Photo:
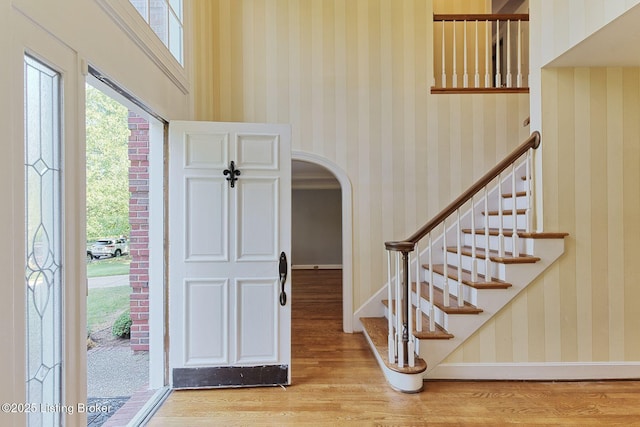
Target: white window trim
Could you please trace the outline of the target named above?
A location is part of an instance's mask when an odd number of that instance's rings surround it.
[[[112,19],[124,32],[186,96],[189,92],[189,86],[185,69],[175,58],[168,49],[153,31],[132,4],[127,0],[94,0]],[[184,59],[185,46],[183,45],[183,61]],[[183,43],[185,40],[183,23]]]

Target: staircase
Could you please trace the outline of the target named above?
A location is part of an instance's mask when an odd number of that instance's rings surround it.
[[[365,335],[390,385],[402,392],[417,392],[422,389],[423,379],[441,362],[564,253],[564,233],[536,233],[531,230],[533,198],[532,151],[540,145],[540,134],[535,132],[527,140],[434,218],[405,241],[385,242],[388,253],[388,280],[386,285],[357,312]]]

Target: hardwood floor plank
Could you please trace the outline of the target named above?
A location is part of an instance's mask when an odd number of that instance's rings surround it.
[[[428,381],[422,394],[403,394],[392,390],[387,384],[362,334],[342,334],[342,316],[340,271],[313,271],[297,270],[293,272],[292,386],[284,387],[176,391],[171,394],[150,422],[149,426],[298,426],[383,425],[406,426],[500,426],[510,424],[528,425],[621,426],[640,425],[640,381],[556,382],[494,382]]]

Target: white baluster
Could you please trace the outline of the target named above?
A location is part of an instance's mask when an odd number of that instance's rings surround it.
[[[522,42],[521,38],[522,34],[521,29],[521,20],[518,20],[518,39],[517,44],[518,42],[517,51],[517,86],[518,88],[522,87],[523,82],[522,81]]]
[[[517,226],[517,214],[516,193],[517,195],[516,186],[516,172],[515,161],[512,165],[512,196],[513,202],[512,209],[513,225],[512,244],[513,250],[512,248],[513,257],[519,257],[519,238]]]
[[[499,26],[500,22],[498,19],[496,22],[496,59],[495,82],[495,87],[501,87],[501,68],[500,45],[500,28]]]
[[[443,291],[444,305],[449,308],[449,282],[448,273],[447,250],[447,239],[446,218],[443,222],[443,226],[444,230],[443,235],[443,254],[444,262],[443,266],[444,274]]]
[[[428,241],[429,253],[428,257],[429,269],[429,299],[430,303],[429,312],[429,330],[434,333],[435,329],[435,319],[434,296],[434,277],[432,255],[433,250],[432,237],[431,231],[428,236]]]
[[[499,232],[498,236],[499,244],[498,253],[499,251],[499,257],[504,257],[505,252],[504,245],[503,212],[502,181],[502,173],[500,173],[498,177],[499,180],[498,185],[498,191],[500,203],[499,204]],[[490,255],[487,251],[487,257]]]
[[[408,261],[406,267],[408,271],[407,274],[407,287],[408,285],[407,300],[403,303],[407,305],[407,334],[408,338],[407,347],[407,360],[409,367],[415,367],[415,350],[413,334],[413,329],[412,325],[413,321],[413,313],[411,301],[411,290],[410,286],[411,282],[411,276],[410,278],[411,271],[410,267],[411,263],[411,255],[407,254]]]
[[[462,258],[463,260],[461,241],[461,230],[460,213],[460,209],[457,209],[457,217],[456,221],[457,223],[456,227],[457,241],[457,255],[458,259],[457,272],[458,281],[457,279],[457,292],[458,306],[461,307],[464,305],[464,299],[462,291],[463,286],[462,281]]]
[[[531,167],[532,149],[529,149],[526,154],[526,169],[525,188],[527,201],[526,212],[525,214],[526,218],[526,232],[529,233],[531,232],[533,228],[532,205],[533,201],[532,196],[532,177],[531,173],[532,169]]]
[[[422,330],[422,322],[421,293],[422,287],[420,257],[419,247],[419,243],[416,243],[415,247],[416,267],[416,314],[415,312],[416,325],[415,327],[416,331],[421,332]]]
[[[463,75],[463,86],[464,88],[468,88],[468,69],[467,65],[468,59],[467,61],[468,56],[467,51],[467,22],[465,19],[463,22],[464,27],[463,28],[463,34],[464,38],[463,45],[463,64],[464,62],[463,68],[464,66]]]
[[[476,232],[475,209],[474,200],[474,196],[472,196],[471,201],[471,237],[472,241],[471,245],[472,257],[471,279],[474,283],[478,281],[478,274],[477,255]]]
[[[478,20],[476,20],[475,23],[475,68],[474,83],[474,87],[476,88],[480,87],[479,61],[478,38]]]
[[[489,35],[491,27],[488,20],[486,20],[485,35],[485,87],[487,88],[491,86],[491,77],[489,69],[490,59],[489,52],[491,51],[490,46],[490,39]]]
[[[484,218],[485,247],[485,254],[486,252],[485,261],[485,281],[488,282],[491,280],[492,276],[490,272],[491,265],[491,261],[488,255],[490,247],[489,217],[488,200],[488,188],[486,185],[484,188],[484,209],[485,213]],[[499,202],[501,198],[499,195]]]
[[[391,265],[391,251],[387,250],[388,285],[388,344],[388,359],[390,363],[394,362],[396,358],[396,352],[394,331],[393,324],[393,287]]]
[[[453,50],[452,52],[453,56],[452,79],[452,88],[457,88],[457,49],[456,42],[457,44],[456,37],[456,22],[454,19],[453,24]]]
[[[511,63],[511,29],[510,20],[507,20],[507,48],[506,46],[507,54],[507,68],[506,83],[507,87],[511,88],[512,86]]]
[[[442,23],[442,53],[441,57],[442,65],[441,84],[442,88],[446,88],[447,86],[446,70],[445,59],[445,52],[446,48],[445,37],[445,22],[447,22],[443,20]]]

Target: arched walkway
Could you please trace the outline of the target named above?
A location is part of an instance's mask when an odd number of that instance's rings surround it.
[[[342,285],[343,289],[342,293],[343,309],[343,331],[349,333],[353,332],[353,270],[352,233],[353,229],[352,220],[352,193],[351,184],[346,172],[329,160],[316,154],[299,151],[292,151],[292,160],[302,161],[315,164],[323,167],[332,173],[338,181],[341,187],[342,221]]]

